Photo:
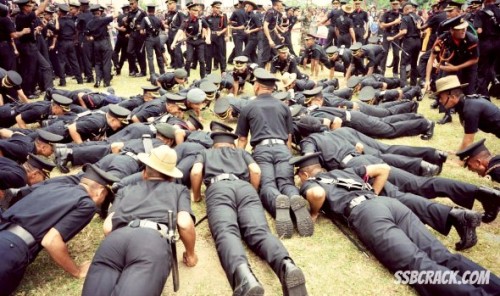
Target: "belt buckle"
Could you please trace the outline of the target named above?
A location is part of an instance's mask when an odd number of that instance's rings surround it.
[[[129,222],[128,226],[132,228],[139,228],[140,226],[140,220],[136,219],[134,220],[130,222]]]
[[[367,198],[363,195],[359,196],[355,197],[357,198],[352,199],[349,205],[351,209],[352,209],[362,203],[362,202],[367,200]]]

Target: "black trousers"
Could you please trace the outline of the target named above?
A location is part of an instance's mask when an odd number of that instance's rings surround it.
[[[289,49],[291,55],[297,56],[295,52],[294,53],[293,45],[291,37],[291,28],[289,28],[289,30],[281,35],[285,38],[284,43]]]
[[[194,63],[194,56],[196,55],[200,65],[200,78],[204,78],[206,73],[205,54],[205,47],[206,45],[204,39],[199,39],[195,40],[186,40],[186,54],[185,69],[189,76],[190,71],[192,63]]]
[[[22,88],[26,96],[34,94],[35,90],[37,74],[40,70],[42,84],[41,89],[53,88],[53,70],[50,64],[43,56],[38,49],[36,43],[22,43],[18,45],[18,50],[20,54],[20,75],[23,77]]]
[[[143,166],[138,163],[140,162],[127,155],[121,154],[108,154],[101,159],[96,163],[97,167],[114,176],[117,178],[121,179],[125,177],[139,172],[142,170]]]
[[[154,59],[153,55],[155,54],[160,74],[165,74],[165,69],[162,50],[162,45],[160,41],[160,36],[153,37],[155,36],[147,36],[145,43],[145,50],[147,55],[147,59],[149,70],[150,76],[155,73]]]
[[[12,47],[11,43],[6,41],[0,41],[0,67],[8,71],[12,70],[16,71],[17,69],[17,58]]]
[[[429,121],[424,118],[419,118],[412,113],[393,115],[382,118],[368,116],[360,112],[351,111],[351,116],[352,120],[345,124],[369,136],[376,138],[387,138],[387,139],[405,136],[412,136],[425,133],[429,127]]]
[[[214,30],[211,35],[211,44],[206,46],[206,51],[207,56],[206,65],[207,74],[211,73],[213,65],[220,65],[221,73],[226,71],[227,66],[226,61],[226,44],[224,38],[225,34],[217,36]]]
[[[30,252],[28,247],[22,239],[15,235],[3,229],[0,233],[0,250],[2,257],[0,267],[0,296],[10,296],[19,285],[30,262],[29,256]]]
[[[489,96],[488,88],[490,83],[494,80],[496,74],[500,74],[495,72],[495,67],[496,63],[500,60],[498,57],[498,50],[500,47],[500,36],[497,36],[497,38],[489,38],[486,40],[481,40],[479,43],[480,56],[478,64],[477,91],[474,92],[482,95]]]
[[[242,54],[243,55],[249,58],[249,60],[253,63],[258,63],[259,59],[257,56],[257,49],[259,42],[258,34],[256,33],[251,36],[248,37],[248,41]]]
[[[103,39],[94,41],[94,52],[95,62],[96,82],[103,80],[104,84],[109,84],[111,80],[111,76],[112,60],[113,51],[111,43],[109,38],[105,38]]]
[[[123,67],[124,63],[127,59],[127,57],[128,37],[118,35],[117,38],[114,49],[113,55],[113,59],[114,67],[118,69],[120,69]],[[130,65],[129,66],[129,72],[131,72]]]
[[[172,51],[171,46],[177,32],[177,29],[170,29],[168,33],[168,37],[166,43],[168,52],[171,58],[171,67],[175,69],[182,68],[184,67],[184,59],[182,53],[180,44],[178,44]]]
[[[381,74],[385,74],[387,59],[389,52],[389,48],[392,47],[393,58],[392,63],[393,67],[392,68],[392,73],[394,74],[398,74],[399,72],[400,56],[400,49],[395,45],[399,45],[400,42],[397,40],[392,41],[392,42],[387,40],[387,37],[392,35],[388,35],[384,34],[382,45],[385,51],[383,59],[381,61],[380,65],[382,72]]]
[[[416,194],[431,199],[438,197],[448,197],[456,204],[466,208],[471,209],[473,205],[476,192],[478,187],[474,185],[450,179],[438,177],[425,177],[417,176],[395,167],[392,167],[387,180],[398,187],[401,191]],[[347,163],[346,167],[357,167],[372,164],[377,164],[382,163],[382,160],[374,156],[368,155],[360,155],[352,159]]]
[[[418,217],[402,204],[396,200],[382,196],[364,202],[354,208],[351,213],[348,220],[361,240],[372,252],[382,264],[392,272],[409,270],[428,271],[458,271],[459,275],[456,279],[461,280],[460,276],[466,271],[485,271],[484,268],[459,254],[451,254],[425,227]],[[455,295],[495,293],[500,289],[500,279],[491,273],[489,285],[475,286],[463,284],[459,285],[448,284],[444,285],[431,284],[425,285],[416,284],[414,288],[422,295]]]
[[[232,34],[232,35],[234,46],[233,50],[230,55],[228,59],[229,63],[232,63],[235,57],[240,56],[243,54],[243,50],[247,41],[247,37],[245,35],[242,30],[234,30]]]
[[[335,37],[335,27],[329,26],[328,27],[328,32],[325,45],[324,46],[325,50],[326,49],[331,46],[335,45],[334,39]],[[305,40],[300,40],[302,46],[303,46],[302,44],[304,41]]]
[[[102,142],[98,142],[94,145],[80,145],[72,147],[73,153],[73,158],[72,165],[75,166],[82,165],[86,163],[95,163],[97,162],[106,156],[111,153],[111,148],[109,144],[96,144]]]
[[[206,191],[206,202],[209,227],[215,242],[218,255],[222,266],[231,285],[234,289],[233,275],[237,267],[242,264],[249,264],[245,253],[245,249],[241,241],[243,239],[248,247],[261,258],[268,262],[275,273],[279,274],[280,261],[290,256],[280,240],[271,233],[260,201],[257,192],[248,182],[240,180],[221,181],[211,185]]]
[[[95,254],[84,284],[82,295],[96,296],[101,295],[161,295],[164,286],[170,272],[172,261],[171,249],[166,239],[162,238],[157,231],[152,229],[123,227],[114,231],[106,237],[99,247]]]
[[[366,41],[364,37],[365,33],[366,33],[364,28],[363,26],[361,27],[354,27],[354,31],[356,40],[356,42],[359,42],[363,44],[363,45],[366,44]]]
[[[79,65],[77,59],[75,48],[73,41],[69,40],[60,40],[58,43],[58,50],[59,60],[61,72],[61,81],[65,83],[66,76],[66,72],[65,70],[67,66],[69,66],[72,74],[76,77],[78,82],[83,82]]]
[[[80,68],[83,72],[85,75],[87,79],[93,79],[92,65],[94,60],[93,55],[93,45],[94,47],[93,41],[89,41],[85,37],[82,43],[81,42],[80,53],[78,54],[78,58],[81,59],[80,62]]]
[[[410,37],[404,39],[402,46],[403,50],[407,53],[406,55],[403,51],[401,54],[401,67],[400,75],[401,87],[403,87],[407,84],[406,71],[406,66],[409,65],[411,66],[410,75],[410,85],[414,86],[417,84],[418,72],[418,60],[421,47],[421,43],[420,38],[416,37]]]
[[[352,43],[352,39],[350,34],[340,34],[338,37],[337,41],[337,45],[339,48],[343,45],[346,47],[344,48],[348,48],[350,47]]]
[[[259,57],[259,67],[260,67],[264,68],[267,63],[267,62],[271,61],[272,58],[277,55],[277,51],[275,48],[271,48],[269,41],[265,36],[264,34],[263,43],[263,48],[261,53],[260,51],[258,55]],[[271,37],[276,46],[282,44],[282,41],[280,40],[275,32],[270,32]]]
[[[399,101],[394,103],[387,107],[384,107],[384,105],[371,105],[361,102],[357,102],[360,108],[361,112],[371,116],[378,117],[384,117],[397,114],[411,113],[416,103],[414,102],[403,102]]]
[[[122,142],[133,139],[138,139],[142,137],[142,135],[147,134],[151,135],[153,137],[156,133],[151,130],[150,126],[143,123],[134,123],[128,125],[119,131],[107,138],[108,143],[118,142]]]
[[[138,32],[140,31],[135,31],[130,34],[127,49],[127,53],[129,61],[130,66],[133,72],[138,72],[136,64],[136,59],[139,65],[141,74],[146,75],[147,71],[146,66],[146,62],[145,51],[144,47],[145,37]]]
[[[252,156],[260,167],[261,171],[260,198],[266,210],[274,217],[275,216],[276,208],[275,200],[278,195],[283,194],[289,196],[296,195],[300,195],[298,190],[294,183],[294,172],[293,167],[288,162],[291,157],[292,157],[287,145],[259,145],[254,148]]]

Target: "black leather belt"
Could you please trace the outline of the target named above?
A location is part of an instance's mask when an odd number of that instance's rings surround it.
[[[354,208],[362,203],[366,201],[374,198],[376,196],[364,195],[360,195],[351,200],[346,208],[345,213],[346,217],[350,217],[349,216]]]
[[[239,178],[233,174],[224,173],[226,174],[221,174],[217,176],[210,179],[210,184],[213,184],[222,181],[226,180],[230,181],[239,180]]]
[[[134,228],[147,228],[155,230],[159,233],[161,237],[166,238],[168,237],[168,229],[167,225],[159,223],[144,219],[135,219],[128,224],[129,227]]]
[[[22,227],[16,224],[12,224],[5,230],[17,236],[24,241],[26,245],[30,248],[36,244],[36,242],[32,234]]]

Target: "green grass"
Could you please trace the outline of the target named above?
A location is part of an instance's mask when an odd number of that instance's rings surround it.
[[[300,238],[296,232],[292,239],[282,241],[296,263],[304,271],[310,295],[407,295],[415,294],[414,290],[408,286],[394,284],[392,275],[371,255],[366,258],[326,217],[320,217],[315,227],[314,236],[307,238]],[[181,285],[178,293],[173,293],[172,282],[169,277],[163,295],[231,295],[231,289],[219,262],[212,237],[206,221],[197,227],[197,241],[196,250],[200,260],[196,267],[188,268],[179,262]],[[46,252],[42,251],[33,264],[29,267],[16,295],[80,295],[84,281],[73,278],[56,266]],[[474,248],[460,253],[500,275],[500,218],[488,225],[483,224],[478,229],[479,242]],[[453,123],[442,126],[436,125],[434,138],[429,141],[423,141],[418,137],[409,137],[392,140],[384,140],[386,143],[436,147],[444,150],[456,150],[461,142],[463,131],[455,114]],[[94,253],[103,237],[101,220],[96,217],[86,228],[69,243],[70,253],[78,264],[92,259]],[[281,287],[278,279],[266,263],[249,251],[248,256],[251,265],[257,277],[265,287],[267,295],[281,295]],[[494,184],[459,166],[456,157],[450,156],[444,167],[442,176],[468,182],[490,186]],[[141,93],[140,86],[148,84],[144,78],[130,78],[124,72],[121,77],[117,77],[111,82],[117,94],[125,97]],[[485,137],[490,151],[500,153],[500,141],[492,135],[480,132],[476,136],[476,140]],[[441,119],[441,114],[429,109],[430,100],[426,97],[420,104],[419,112],[433,120]],[[457,234],[453,229],[449,236],[445,237],[432,231],[447,248],[453,251],[454,243],[459,240]],[[205,206],[203,202],[191,205],[198,219],[205,215]],[[80,88],[73,80],[69,80],[67,90]],[[204,115],[206,124],[214,117],[207,111]],[[453,205],[448,199],[436,199],[436,202]],[[268,221],[274,234],[274,222],[268,214]],[[482,212],[482,206],[476,202],[474,209]],[[178,254],[182,254],[183,246],[178,243]],[[500,105],[500,100],[494,100],[495,105]],[[196,76],[198,71],[193,71],[192,76]],[[247,85],[246,91],[250,92],[251,88]],[[93,87],[89,83],[85,87]]]

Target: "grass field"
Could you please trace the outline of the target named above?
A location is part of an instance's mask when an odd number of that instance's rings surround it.
[[[315,232],[312,237],[302,238],[296,232],[292,239],[282,241],[299,267],[304,271],[310,295],[410,295],[415,293],[413,289],[407,286],[395,284],[393,276],[370,254],[368,258],[354,246],[331,221],[324,217],[320,217],[315,227]],[[200,261],[196,267],[188,268],[179,262],[181,286],[177,293],[173,293],[171,277],[167,282],[163,295],[231,295],[231,289],[219,262],[212,238],[206,220],[196,228],[197,234],[196,250]],[[28,269],[25,277],[15,295],[79,295],[84,281],[73,278],[56,266],[46,252],[42,251],[36,260]],[[479,243],[473,248],[461,253],[497,274],[500,274],[500,218],[496,221],[487,225],[483,224],[478,229]],[[458,148],[464,131],[458,121],[458,116],[454,114],[453,123],[442,126],[437,124],[434,137],[429,141],[423,141],[418,137],[409,137],[383,141],[387,143],[436,147],[443,150],[452,151]],[[79,263],[92,259],[94,253],[103,238],[102,221],[97,217],[78,235],[69,243],[71,256]],[[264,286],[267,295],[281,295],[281,287],[278,279],[268,265],[248,251],[249,260],[257,277]],[[441,176],[472,183],[490,186],[497,185],[470,172],[460,166],[456,157],[450,155]],[[118,95],[127,97],[141,92],[140,87],[149,83],[143,78],[129,78],[126,72],[115,78],[111,83]],[[433,120],[439,120],[442,115],[429,108],[430,100],[426,97],[420,104],[419,112]],[[480,132],[476,136],[476,140],[486,137],[488,146],[494,153],[500,153],[500,141],[493,135]],[[445,237],[431,230],[443,244],[452,250],[459,238],[453,229],[449,236]],[[205,206],[203,201],[192,206],[198,220],[205,215]],[[74,80],[69,80],[67,89],[80,88]],[[209,123],[213,116],[206,111],[204,123]],[[451,201],[447,199],[436,199],[436,201],[451,205]],[[478,211],[483,211],[481,205],[477,202],[473,208]],[[268,216],[270,226],[274,234],[274,221]],[[183,245],[178,243],[178,253],[182,254]],[[500,107],[500,100],[492,99],[496,105]],[[76,173],[79,168],[74,168],[71,173]],[[192,76],[196,76],[198,71],[193,71]],[[246,91],[252,91],[247,85]],[[85,87],[92,88],[91,83]],[[344,85],[343,78],[340,85]]]

